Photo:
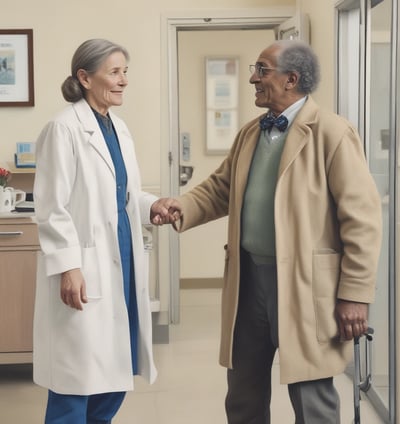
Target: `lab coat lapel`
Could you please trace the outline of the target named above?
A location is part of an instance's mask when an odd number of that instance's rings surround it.
[[[110,116],[112,120],[118,138],[121,151],[125,164],[129,157],[131,153],[132,143],[132,139],[127,129],[124,125],[121,125],[121,121],[110,111]],[[128,147],[127,142],[129,145]]]
[[[135,167],[131,164],[135,154],[133,148],[133,143],[132,138],[125,124],[110,111],[110,116],[113,122],[114,127],[118,138],[122,156],[125,166],[128,178],[128,191],[133,190],[131,185],[133,181],[138,180],[138,177],[134,171]]]
[[[87,135],[86,141],[92,145],[92,146],[102,158],[106,163],[115,178],[115,171],[112,159],[106,143],[102,133],[95,116],[93,112],[88,104],[85,100],[82,100],[73,105],[79,120],[82,124],[83,130]]]

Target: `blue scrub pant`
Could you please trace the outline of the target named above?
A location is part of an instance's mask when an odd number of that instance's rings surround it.
[[[109,424],[119,409],[125,396],[125,392],[104,393],[86,396],[58,394],[49,390],[48,401],[45,420],[45,424]]]

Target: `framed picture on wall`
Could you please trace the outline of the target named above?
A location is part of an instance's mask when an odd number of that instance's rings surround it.
[[[34,106],[34,89],[33,66],[33,33],[32,29],[18,29],[0,30],[0,106],[6,107],[15,106]]]
[[[238,130],[238,103],[239,79],[238,75],[239,61],[237,57],[206,57],[206,154],[224,154],[229,151]]]

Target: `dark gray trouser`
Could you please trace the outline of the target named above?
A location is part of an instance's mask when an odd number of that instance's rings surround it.
[[[241,286],[239,300],[239,309],[235,329],[233,351],[233,369],[227,371],[228,389],[225,406],[229,424],[270,424],[271,376],[271,369],[275,352],[278,346],[277,323],[277,285],[276,265],[256,265],[248,253],[242,250],[241,259]],[[340,424],[340,404],[339,397],[333,383],[333,378],[302,382],[288,385],[289,396],[295,413],[295,424]]]

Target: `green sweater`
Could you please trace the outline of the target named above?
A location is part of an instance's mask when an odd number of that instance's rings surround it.
[[[259,141],[254,153],[249,173],[244,199],[242,213],[241,246],[254,256],[258,256],[262,262],[262,258],[275,257],[275,235],[274,212],[274,199],[279,165],[286,137],[283,135],[273,142],[269,143],[263,132],[261,132]]]

